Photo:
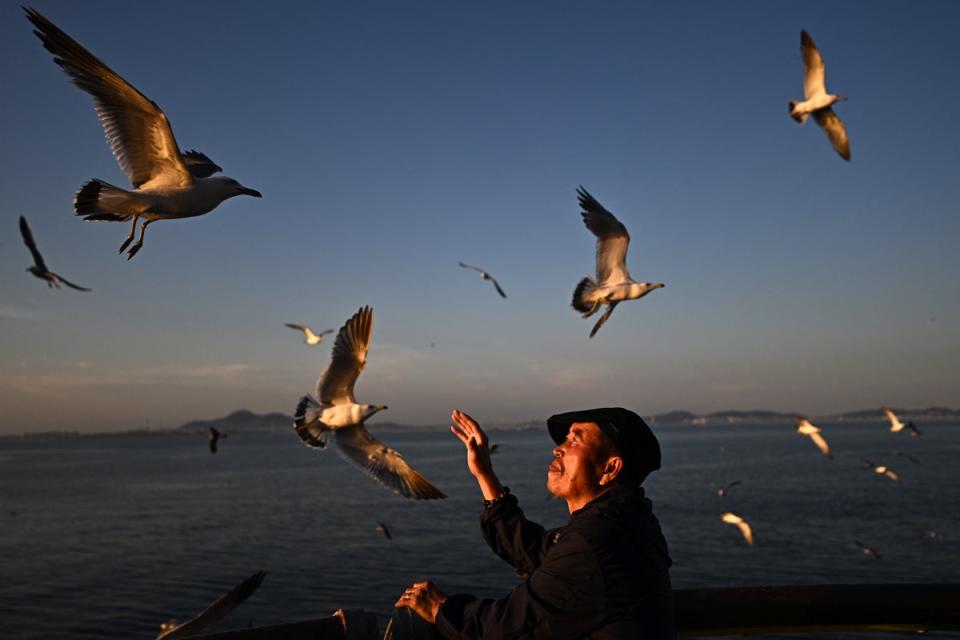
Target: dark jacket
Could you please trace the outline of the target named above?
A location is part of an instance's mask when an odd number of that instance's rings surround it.
[[[437,618],[437,629],[445,638],[484,639],[642,638],[675,639],[672,592],[668,569],[672,562],[658,522],[642,489],[615,488],[572,514],[566,526],[548,531],[525,518],[514,496],[508,494],[499,503],[487,509],[481,519],[481,531],[494,552],[528,578],[500,600],[480,599],[468,594],[454,594],[444,602]]]

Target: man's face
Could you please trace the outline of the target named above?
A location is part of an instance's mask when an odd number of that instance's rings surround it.
[[[565,441],[553,449],[554,458],[548,470],[547,479],[547,488],[553,494],[561,498],[567,499],[590,498],[598,491],[602,465],[606,460],[607,449],[603,433],[595,423],[573,423],[570,428]]]

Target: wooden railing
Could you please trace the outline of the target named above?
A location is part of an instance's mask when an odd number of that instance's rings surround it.
[[[724,635],[750,635],[776,633],[863,632],[912,632],[936,630],[960,630],[960,584],[885,584],[881,585],[833,585],[690,589],[675,590],[677,628],[681,637],[704,637]],[[341,610],[326,618],[196,636],[197,640],[381,640],[382,635],[375,615],[361,610]]]

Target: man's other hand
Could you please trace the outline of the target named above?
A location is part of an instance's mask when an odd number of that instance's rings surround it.
[[[405,607],[411,609],[419,616],[434,625],[440,608],[447,596],[443,592],[430,582],[417,582],[403,592],[395,604],[396,608]]]

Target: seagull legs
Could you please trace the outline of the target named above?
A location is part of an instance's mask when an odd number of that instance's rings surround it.
[[[590,338],[594,337],[597,332],[607,321],[616,307],[620,302],[610,302],[606,311],[599,319],[592,329],[590,334]]]
[[[603,304],[603,299],[598,299],[593,301],[593,305],[588,311],[582,314],[582,318],[588,318],[595,314]]]
[[[142,248],[144,239],[145,232],[145,228],[155,220],[150,219],[145,221],[141,224],[140,233],[140,237],[138,241],[131,247],[128,253],[128,260],[132,259],[137,252]]]
[[[131,229],[129,235],[120,247],[118,253],[122,254],[127,247],[134,238],[135,235],[136,225],[139,218],[139,214],[133,216]]]

